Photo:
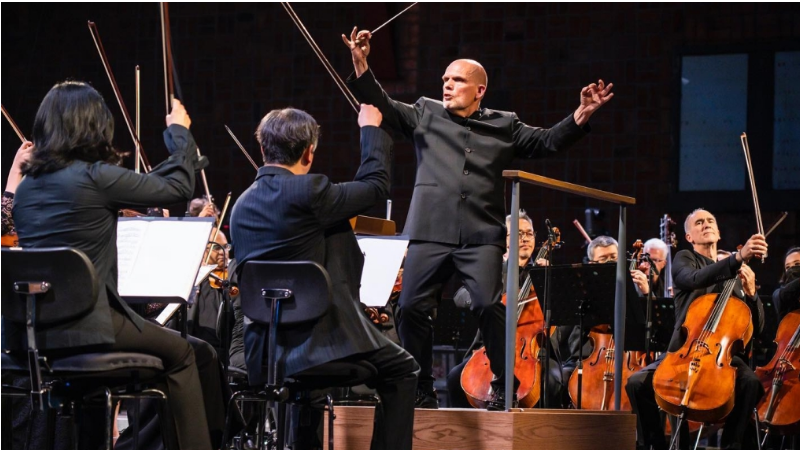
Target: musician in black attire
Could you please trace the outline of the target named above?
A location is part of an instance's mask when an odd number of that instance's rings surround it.
[[[790,312],[800,309],[800,247],[793,247],[788,250],[785,256],[784,261],[785,271],[780,280],[780,287],[773,292],[773,302],[776,306],[778,310],[780,320]]]
[[[699,208],[689,215],[684,224],[687,241],[693,245],[693,250],[682,250],[675,255],[672,267],[675,295],[676,328],[669,346],[670,352],[679,349],[684,342],[681,332],[689,307],[693,301],[704,294],[721,292],[724,282],[737,277],[733,295],[745,301],[751,310],[756,335],[763,327],[764,322],[763,306],[756,293],[754,272],[744,263],[754,256],[766,253],[767,245],[763,235],[753,235],[740,251],[720,261],[716,261],[716,247],[719,240],[719,231],[715,217],[707,211]],[[743,353],[733,357],[731,365],[737,369],[736,374],[734,408],[725,420],[721,442],[723,449],[757,449],[754,427],[750,419],[753,409],[763,394],[763,389],[758,379],[745,361]],[[653,389],[653,374],[662,361],[658,360],[630,377],[625,387],[637,418],[637,449],[666,449],[667,445]],[[681,433],[681,449],[689,446],[689,434],[685,421]]]
[[[14,201],[13,213],[22,248],[37,248],[67,246],[83,251],[91,260],[103,285],[95,307],[86,315],[39,330],[37,340],[43,353],[52,352],[85,351],[86,346],[93,346],[100,351],[139,351],[160,357],[164,363],[169,414],[164,423],[169,428],[164,434],[174,448],[212,449],[212,434],[224,427],[225,404],[218,382],[205,383],[202,379],[212,380],[219,371],[212,363],[206,370],[199,368],[195,350],[179,335],[145,321],[122,300],[117,290],[117,256],[116,239],[118,209],[189,200],[194,187],[195,171],[203,167],[204,160],[198,161],[194,140],[188,128],[192,123],[179,101],[174,101],[163,139],[172,156],[147,174],[138,174],[117,166],[122,157],[112,146],[114,128],[113,117],[99,93],[85,82],[66,81],[53,87],[39,106],[33,129],[34,149],[30,159],[22,168],[25,178],[18,187]],[[26,348],[25,328],[3,321],[3,350],[22,351]],[[83,420],[87,432],[81,434],[83,448],[97,448],[102,437],[97,428],[98,420]],[[216,362],[216,354],[206,345],[213,357],[210,361]]]
[[[580,107],[551,129],[535,128],[522,123],[515,113],[480,108],[480,104],[486,92],[488,80],[486,71],[474,60],[457,60],[449,65],[443,77],[443,101],[422,97],[413,105],[391,100],[367,68],[370,32],[353,29],[350,39],[342,38],[351,51],[357,77],[348,79],[348,85],[359,100],[377,106],[389,127],[415,142],[417,163],[416,183],[404,232],[410,239],[404,274],[404,288],[399,299],[398,332],[403,345],[421,366],[417,396],[417,407],[438,408],[438,401],[433,389],[432,360],[432,325],[431,312],[437,305],[439,287],[455,273],[460,276],[471,296],[493,372],[497,377],[493,385],[495,399],[489,405],[491,409],[502,409],[505,401],[504,385],[505,309],[500,300],[504,229],[503,186],[502,170],[509,168],[515,157],[532,158],[568,148],[587,133],[589,117],[613,95],[602,80],[581,89]]]

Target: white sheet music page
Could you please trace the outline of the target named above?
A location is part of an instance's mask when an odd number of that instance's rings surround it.
[[[358,243],[365,257],[364,266],[361,279],[360,298],[361,302],[368,306],[385,306],[388,301],[404,257],[409,242],[407,238],[359,236]]]
[[[156,300],[161,297],[176,297],[186,300],[190,296],[213,225],[213,219],[159,218],[123,218],[118,221],[118,260],[119,272],[118,289],[122,297],[150,297]]]

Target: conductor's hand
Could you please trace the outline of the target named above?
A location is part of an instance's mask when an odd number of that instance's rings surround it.
[[[172,99],[172,109],[170,113],[166,117],[166,123],[168,127],[173,124],[180,125],[188,129],[189,129],[191,124],[191,120],[189,116],[181,102],[176,99]]]
[[[361,104],[361,108],[359,113],[358,122],[360,127],[371,126],[380,127],[382,120],[382,115],[378,108],[371,105],[365,104]]]
[[[357,77],[359,77],[368,70],[367,57],[370,51],[370,43],[371,35],[370,31],[365,30],[359,31],[354,27],[350,35],[350,40],[343,33],[341,37],[346,46],[347,45],[351,52],[355,72]]]
[[[752,257],[766,254],[768,246],[763,235],[755,234],[746,242],[739,253],[742,260],[746,262],[750,260]]]
[[[610,92],[613,87],[613,82],[606,85],[601,78],[597,83],[592,83],[581,90],[580,97],[580,105],[574,114],[574,119],[577,125],[582,126],[586,124],[593,113],[608,101],[615,95]]]

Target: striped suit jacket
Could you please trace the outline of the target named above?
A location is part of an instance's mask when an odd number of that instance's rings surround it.
[[[231,238],[236,257],[240,265],[252,260],[293,261],[314,261],[326,268],[333,284],[332,306],[328,313],[312,326],[299,327],[284,335],[278,343],[278,360],[283,362],[284,375],[288,376],[333,360],[378,349],[389,343],[359,310],[359,288],[364,259],[348,219],[367,210],[388,196],[390,182],[388,172],[392,141],[386,132],[376,127],[363,127],[361,131],[361,163],[354,181],[345,183],[331,183],[326,176],[319,174],[295,175],[287,169],[271,166],[260,167],[255,181],[236,202],[231,215]],[[267,326],[250,322],[245,317],[244,329],[245,360],[251,385],[266,383]]]

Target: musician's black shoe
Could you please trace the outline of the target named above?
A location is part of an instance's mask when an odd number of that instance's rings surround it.
[[[505,411],[505,390],[502,389],[495,392],[491,400],[487,404],[487,411]],[[518,407],[518,401],[515,393],[512,403],[512,408]]]
[[[430,391],[417,390],[416,398],[415,403],[415,408],[422,409],[438,409],[439,405],[438,396],[435,389]]]

